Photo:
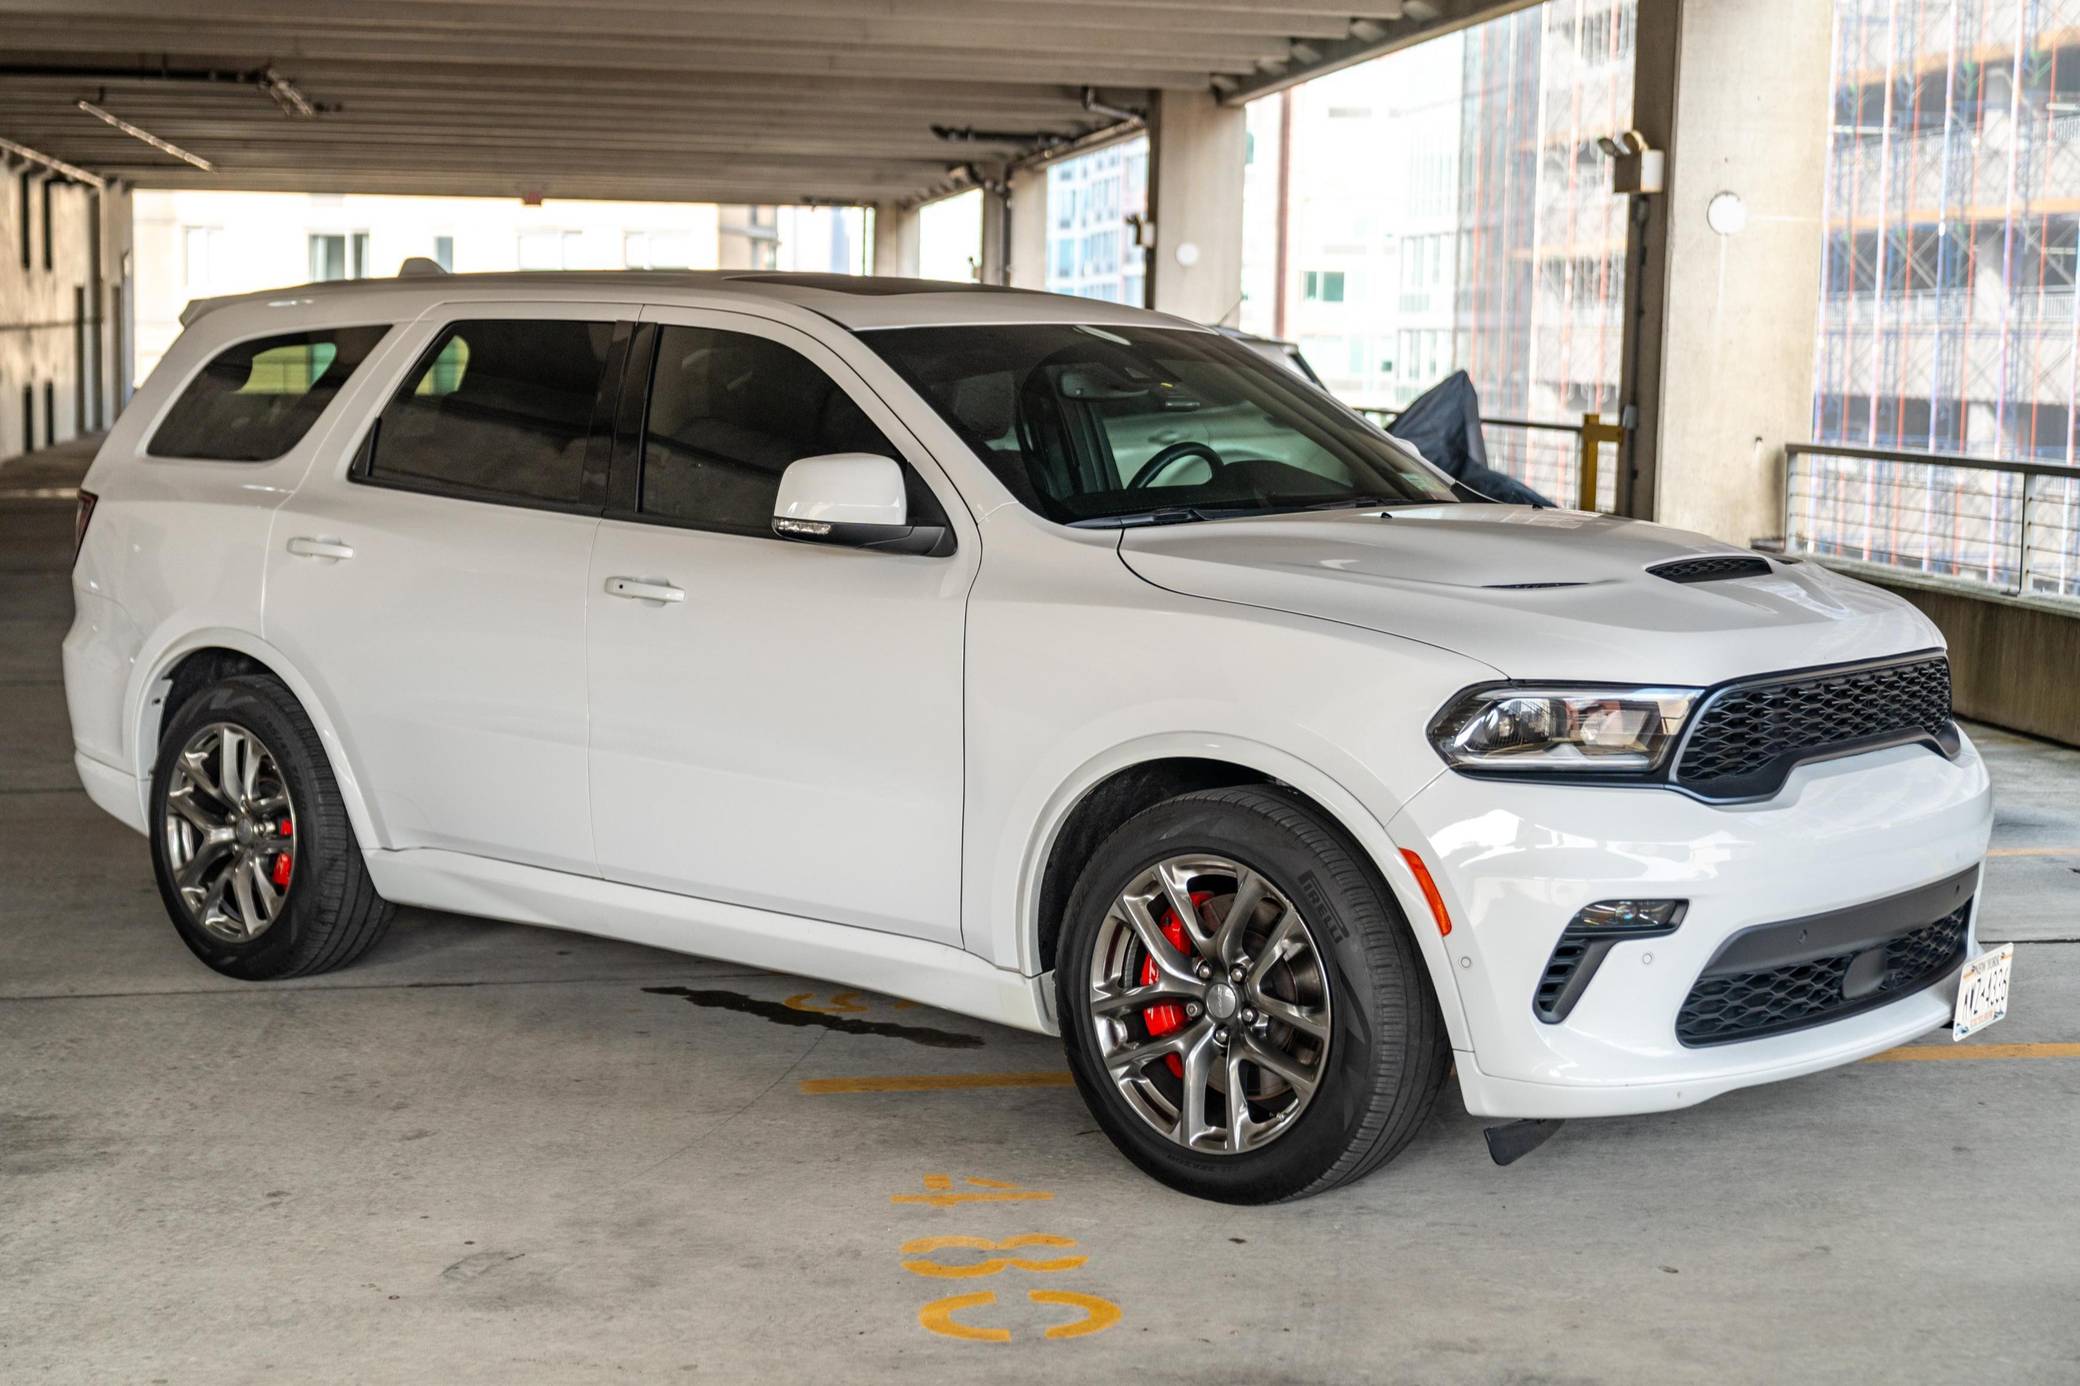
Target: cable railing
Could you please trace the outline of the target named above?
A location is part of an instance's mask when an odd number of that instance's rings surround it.
[[[1624,429],[1618,424],[1604,422],[1599,414],[1585,414],[1578,423],[1482,417],[1481,421],[1489,466],[1526,484],[1560,506],[1611,513],[1615,508],[1615,484]],[[1360,407],[1360,412],[1390,431],[1400,410]]]
[[[2003,595],[2080,601],[2080,468],[2058,463],[2012,461],[1817,443],[1793,443],[1786,446],[1785,551],[1842,559],[1953,579]]]

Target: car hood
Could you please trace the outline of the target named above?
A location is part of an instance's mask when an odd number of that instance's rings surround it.
[[[1942,645],[1934,625],[1901,598],[1808,563],[1772,561],[1767,575],[1684,584],[1648,573],[1651,566],[1682,558],[1751,553],[1705,536],[1634,520],[1535,507],[1453,504],[1381,511],[1347,511],[1144,527],[1122,530],[1120,557],[1144,581],[1180,593],[1316,617],[1427,643],[1481,660],[1510,678],[1614,680],[1702,686],[1753,674],[1882,657]]]

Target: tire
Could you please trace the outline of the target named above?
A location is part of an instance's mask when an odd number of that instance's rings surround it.
[[[151,784],[150,838],[156,883],[182,941],[209,967],[227,976],[254,981],[306,976],[346,966],[365,954],[382,936],[395,910],[375,892],[318,733],[294,697],[274,677],[236,674],[200,691],[174,712],[165,726]],[[212,793],[202,785],[232,778],[223,774],[226,732],[242,767],[258,752],[259,776],[246,809]],[[234,840],[207,844],[215,854],[185,895],[176,874],[204,853],[202,823],[242,820]],[[235,865],[220,877],[215,862],[252,860],[255,878],[238,883]],[[196,747],[193,767],[182,753]],[[214,888],[219,878],[230,878],[230,887]],[[263,902],[270,891],[276,902],[271,910]]]
[[[1193,793],[1157,804],[1123,825],[1095,851],[1071,898],[1055,965],[1058,1007],[1073,1078],[1097,1121],[1121,1152],[1151,1176],[1187,1194],[1227,1203],[1257,1204],[1313,1195],[1357,1179],[1398,1154],[1425,1123],[1448,1071],[1450,1048],[1413,933],[1375,867],[1335,823],[1290,792],[1255,786]],[[1187,1056],[1131,1061],[1129,1082],[1116,1081],[1104,1058],[1186,1043],[1193,1030],[1227,1014],[1236,1018],[1193,1041],[1209,1074],[1245,1091],[1241,1129],[1198,1129],[1219,1149],[1189,1148],[1177,1138],[1190,1116]],[[1146,899],[1144,912],[1176,923],[1163,937],[1186,944],[1169,955],[1195,974],[1201,962],[1215,969],[1195,1000],[1178,991],[1166,1020],[1154,1006],[1122,1009],[1158,977],[1144,927],[1134,928],[1126,899],[1166,875],[1183,879],[1198,926],[1184,939],[1174,891]],[[1238,913],[1237,942],[1222,954],[1220,925],[1245,890],[1243,871],[1264,879],[1263,904]],[[1206,1123],[1221,1128],[1235,1111],[1226,1094],[1201,1085]],[[1315,1081],[1307,1093],[1253,1061],[1258,1052]],[[1241,968],[1243,979],[1216,995],[1218,956]],[[1297,914],[1305,952],[1279,932],[1288,913]],[[1287,1027],[1268,1019],[1274,1004],[1297,1022]],[[1179,1094],[1172,1098],[1159,1065],[1166,1065]],[[1245,1069],[1226,1068],[1230,1054],[1241,1054]],[[1249,972],[1266,966],[1261,987]]]

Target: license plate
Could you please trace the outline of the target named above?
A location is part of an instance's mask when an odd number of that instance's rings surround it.
[[[1960,1040],[2001,1020],[2007,1015],[2014,946],[2011,942],[1974,959],[1963,968],[1953,1022],[1953,1040]]]

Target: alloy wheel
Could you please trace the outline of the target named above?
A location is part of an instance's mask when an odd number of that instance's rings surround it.
[[[1324,1079],[1331,1035],[1328,979],[1310,928],[1290,899],[1263,874],[1219,855],[1194,854],[1165,859],[1141,871],[1114,899],[1098,931],[1088,983],[1088,1005],[1100,1060],[1127,1105],[1156,1132],[1192,1152],[1233,1155],[1259,1149],[1290,1131]]]
[[[171,770],[162,816],[163,845],[175,888],[192,921],[210,935],[228,942],[246,942],[265,932],[280,916],[293,881],[296,823],[294,804],[274,753],[248,729],[221,721],[201,728],[181,749]]]

